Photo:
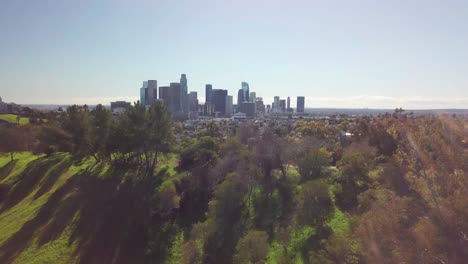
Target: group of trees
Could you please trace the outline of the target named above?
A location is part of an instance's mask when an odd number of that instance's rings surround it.
[[[14,152],[29,150],[38,153],[45,153],[49,155],[55,152],[70,152],[77,161],[91,156],[98,162],[109,162],[120,165],[137,167],[151,175],[156,167],[159,154],[168,152],[173,141],[171,116],[159,102],[148,109],[137,102],[132,106],[121,116],[114,118],[109,110],[99,104],[91,111],[86,105],[82,106],[73,105],[55,115],[49,115],[47,121],[40,124],[33,124],[21,126],[17,125],[5,125],[0,131],[1,136],[0,147],[5,152],[10,152],[12,160]]]
[[[199,137],[174,141],[173,134],[177,132],[163,106],[157,104],[148,109],[137,103],[120,116],[115,118],[101,105],[90,111],[87,107],[73,106],[25,136],[34,135],[25,148],[50,154],[56,151],[70,152],[77,160],[92,157],[99,163],[107,163],[118,168],[130,168],[145,176],[145,188],[138,190],[148,204],[145,209],[149,218],[144,227],[147,261],[161,263],[427,263],[461,263],[468,258],[468,163],[466,121],[463,117],[433,116],[412,117],[399,109],[395,114],[378,117],[364,117],[335,124],[324,121],[302,121],[284,127],[274,122],[260,126],[248,123],[229,127],[229,132],[212,123],[200,131]],[[179,161],[173,176],[169,177],[157,166],[160,154],[172,152]],[[342,128],[353,134],[344,145],[340,137]]]
[[[213,179],[210,186],[211,192],[206,217],[198,220],[185,235],[182,258],[188,263],[200,262],[207,263],[231,262],[238,263],[290,263],[294,262],[321,263],[461,263],[468,258],[468,228],[467,171],[468,159],[466,147],[466,122],[462,117],[434,116],[411,117],[398,110],[396,114],[379,117],[365,117],[347,125],[354,134],[349,145],[340,145],[338,131],[333,137],[331,129],[317,129],[317,122],[301,121],[296,129],[285,135],[274,127],[262,129],[239,127],[235,136],[222,145],[213,165],[206,169],[206,174]]]

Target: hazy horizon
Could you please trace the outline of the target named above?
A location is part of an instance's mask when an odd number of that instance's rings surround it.
[[[200,102],[205,100],[204,85],[210,82],[214,88],[227,89],[235,100],[242,81],[249,82],[251,90],[268,103],[277,95],[283,98],[290,96],[293,107],[297,96],[306,96],[306,108],[384,108],[427,109],[468,108],[468,34],[466,28],[468,21],[468,1],[406,1],[378,2],[367,0],[354,4],[347,1],[251,1],[241,0],[230,3],[211,0],[193,1],[123,1],[93,1],[65,2],[47,0],[43,1],[9,1],[0,3],[0,58],[0,95],[4,101],[22,104],[107,104],[115,100],[137,101],[142,81],[156,78],[160,87],[178,81],[181,73],[187,74],[189,91],[197,91]]]

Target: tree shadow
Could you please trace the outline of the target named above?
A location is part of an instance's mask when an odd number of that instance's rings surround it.
[[[30,162],[27,166],[25,170],[19,175],[14,184],[12,188],[9,192],[6,199],[1,207],[0,212],[1,213],[11,208],[15,205],[21,201],[31,193],[36,187],[41,180],[47,173],[52,166],[57,163],[57,161],[62,157],[57,156],[53,157],[42,157]]]
[[[124,180],[122,176],[126,172],[109,169],[104,175],[99,175],[100,167],[78,173],[72,176],[58,189],[52,194],[33,219],[25,223],[22,228],[5,242],[0,249],[0,263],[11,263],[37,236],[39,247],[60,237],[66,227],[72,224],[72,233],[69,239],[69,245],[77,244],[74,255],[81,263],[140,263],[144,262],[147,229],[145,230],[151,214],[146,208],[148,208],[148,201],[142,193],[153,187],[144,181]]]
[[[66,158],[58,164],[56,165],[48,172],[39,189],[34,196],[34,200],[38,198],[50,190],[55,183],[61,175],[67,171],[68,169],[72,164],[72,163],[71,159],[67,158]]]
[[[17,162],[17,160],[12,160],[14,161],[9,161],[7,164],[0,168],[0,181],[1,181],[5,178],[11,173]]]

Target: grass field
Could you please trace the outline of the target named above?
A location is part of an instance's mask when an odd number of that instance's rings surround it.
[[[13,114],[0,114],[0,119],[12,123],[17,123],[17,115]],[[30,123],[29,122],[29,118],[24,117],[20,117],[19,123],[22,125]]]
[[[43,263],[112,263],[111,257],[123,251],[123,247],[131,247],[119,238],[128,231],[129,223],[118,213],[127,212],[131,216],[133,207],[123,202],[113,204],[109,210],[109,197],[121,201],[138,200],[139,193],[133,195],[126,190],[127,185],[121,186],[123,177],[134,177],[133,171],[111,170],[107,165],[98,166],[91,157],[77,164],[68,153],[55,153],[50,157],[23,152],[15,154],[15,161],[10,161],[10,155],[0,155],[0,263],[38,264]],[[158,171],[166,171],[169,178],[175,177],[174,169],[178,160],[177,156],[169,154],[161,157]],[[98,224],[107,222],[108,226],[103,227]],[[128,263],[125,259],[122,263]]]
[[[71,164],[69,154],[58,154],[49,158],[28,153],[19,153],[15,155],[16,160],[11,162],[7,156],[0,157],[0,183],[11,187],[7,197],[0,204],[0,263],[74,263],[73,253],[75,245],[68,242],[73,221],[69,221],[61,232],[56,233],[53,239],[41,240],[41,234],[47,230],[47,222],[54,218],[44,214],[45,206],[50,203],[50,198],[79,168]]]

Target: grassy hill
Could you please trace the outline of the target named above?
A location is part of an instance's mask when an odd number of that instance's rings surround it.
[[[0,120],[3,120],[12,123],[17,123],[17,115],[13,114],[0,114]],[[29,118],[24,117],[20,117],[19,123],[22,125],[30,123],[29,122]]]
[[[90,159],[76,165],[69,154],[57,153],[49,157],[27,153],[19,153],[15,155],[16,160],[11,162],[9,156],[0,156],[0,263],[126,263],[130,260],[137,261],[140,256],[144,256],[144,246],[137,239],[140,230],[134,230],[138,225],[138,209],[141,198],[133,191],[135,184],[122,181],[126,176],[133,177],[132,172],[111,170],[106,166],[98,166]],[[169,177],[173,172],[172,165],[175,161],[171,156],[160,169]]]

